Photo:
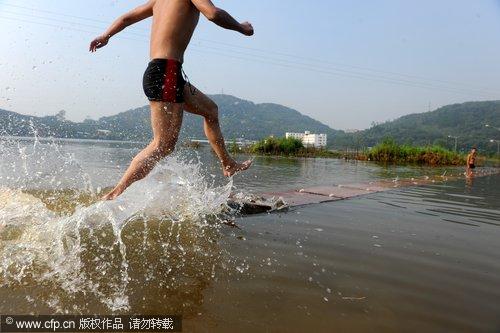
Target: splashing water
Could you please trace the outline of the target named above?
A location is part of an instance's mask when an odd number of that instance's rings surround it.
[[[9,293],[1,295],[0,310],[9,309],[9,302],[15,302],[17,312],[44,311],[67,313],[112,312],[117,313],[140,309],[141,313],[158,312],[160,308],[166,313],[190,313],[200,302],[201,292],[213,279],[224,252],[218,245],[218,214],[223,212],[232,188],[232,182],[219,187],[209,183],[201,172],[199,163],[184,163],[176,155],[159,164],[149,176],[133,185],[114,202],[97,201],[97,195],[89,179],[72,155],[64,154],[56,142],[41,143],[36,136],[32,145],[23,145],[14,140],[0,140],[0,151],[5,158],[0,163],[0,291],[8,289]]]

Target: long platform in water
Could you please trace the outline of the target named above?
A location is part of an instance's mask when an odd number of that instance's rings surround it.
[[[443,174],[443,175],[432,177],[403,179],[383,180],[365,183],[341,184],[336,185],[316,186],[299,189],[280,192],[270,192],[243,198],[232,196],[230,200],[229,205],[239,210],[242,215],[248,215],[272,212],[277,211],[282,211],[294,207],[335,201],[348,199],[365,195],[407,187],[429,185],[453,180],[464,179],[464,174],[450,175]],[[479,168],[475,172],[473,177],[481,177],[488,176],[500,173],[500,168]]]

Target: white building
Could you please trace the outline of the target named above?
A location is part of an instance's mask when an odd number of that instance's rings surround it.
[[[322,147],[326,147],[327,143],[327,135],[325,134],[317,134],[311,133],[307,131],[303,133],[286,133],[286,138],[293,138],[301,140],[306,147],[314,147],[318,148]]]

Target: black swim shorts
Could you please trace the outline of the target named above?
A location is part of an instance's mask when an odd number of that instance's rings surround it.
[[[144,74],[143,81],[143,87],[145,94],[150,101],[157,101],[173,103],[184,103],[184,87],[186,83],[183,77],[182,67],[182,63],[176,60],[170,59],[153,59],[149,64]]]

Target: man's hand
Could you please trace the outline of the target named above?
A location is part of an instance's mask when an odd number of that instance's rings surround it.
[[[91,42],[89,49],[90,52],[96,52],[96,50],[101,48],[107,45],[109,40],[109,37],[107,36],[100,36],[96,38]]]
[[[254,29],[251,23],[247,22],[244,22],[240,24],[241,30],[240,32],[245,35],[247,36],[251,36],[254,35]]]

